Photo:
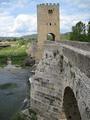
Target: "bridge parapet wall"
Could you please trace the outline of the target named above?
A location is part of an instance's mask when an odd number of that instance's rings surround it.
[[[63,49],[59,51],[62,52],[63,55],[66,56],[73,65],[76,66],[89,77],[90,77],[90,61],[89,63],[90,59],[90,43],[85,42],[87,43],[76,42],[74,41],[75,42],[67,41],[63,41],[59,42],[55,42],[57,43],[51,42],[46,42],[46,46],[45,44],[46,49],[50,49],[50,45],[52,48],[53,49],[54,49],[56,45],[56,48],[61,49]]]
[[[72,41],[68,40],[70,41],[67,40],[65,41],[60,41],[60,43],[71,46],[77,48],[82,49],[88,51],[90,51],[90,43],[88,42],[82,42],[76,41]]]

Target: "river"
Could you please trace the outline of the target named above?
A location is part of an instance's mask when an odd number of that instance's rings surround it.
[[[1,87],[0,92],[0,120],[11,120],[12,117],[19,111],[20,111],[24,100],[26,98],[26,94],[27,88],[26,82],[29,77],[29,70],[27,69],[18,68],[14,66],[6,66],[5,68],[1,69],[0,70],[0,85],[4,85],[5,89]],[[6,86],[5,85],[5,84],[8,85],[6,84],[15,85],[12,87],[11,85],[10,88]]]

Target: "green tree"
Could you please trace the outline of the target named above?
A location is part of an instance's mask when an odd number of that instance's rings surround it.
[[[87,41],[89,41],[90,43],[90,22],[89,20],[87,27]]]
[[[13,41],[16,41],[17,39],[18,38],[13,38]]]
[[[72,31],[70,35],[70,39],[72,40],[81,41],[86,41],[86,27],[84,23],[80,21],[81,22],[79,22],[74,26],[72,27]]]

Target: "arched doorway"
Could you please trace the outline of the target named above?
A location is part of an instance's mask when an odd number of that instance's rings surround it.
[[[48,33],[47,38],[47,40],[54,41],[55,41],[55,35],[52,33]]]
[[[65,115],[67,119],[68,120],[81,120],[80,112],[79,111],[76,99],[72,90],[70,87],[66,87],[65,89],[63,101],[63,108]]]

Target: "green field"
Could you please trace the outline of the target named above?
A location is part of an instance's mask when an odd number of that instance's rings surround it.
[[[24,65],[24,61],[27,56],[26,50],[27,48],[27,44],[29,43],[22,41],[16,41],[11,43],[10,42],[11,46],[10,47],[2,48],[0,48],[0,66],[2,67],[6,65],[7,63],[8,58],[10,58],[12,62],[12,64],[23,66]]]

